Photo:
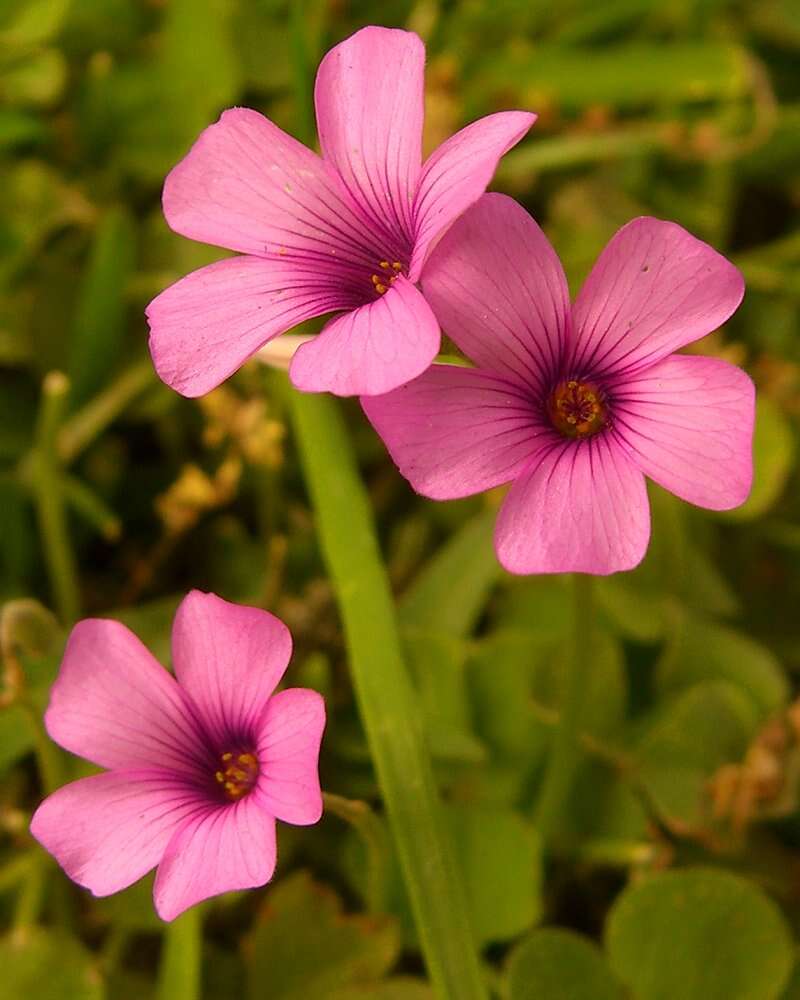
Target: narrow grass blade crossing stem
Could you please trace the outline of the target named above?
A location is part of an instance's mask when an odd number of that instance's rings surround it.
[[[391,593],[377,543],[371,513],[338,404],[330,396],[290,393],[296,439],[317,518],[317,531],[336,593],[345,632],[352,679],[409,894],[423,951],[437,995],[444,1000],[482,1000],[486,994],[468,921],[464,890],[444,824],[420,720],[421,714],[403,660]]]

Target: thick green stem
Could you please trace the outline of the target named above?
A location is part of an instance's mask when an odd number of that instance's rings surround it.
[[[193,906],[165,928],[163,946],[158,976],[157,993],[157,1000],[199,1000],[201,993],[202,923],[202,907]]]
[[[57,451],[57,435],[69,390],[69,381],[61,372],[50,372],[43,382],[41,405],[37,423],[32,486],[36,503],[44,560],[48,571],[54,602],[63,625],[71,625],[79,616],[79,594],[77,568],[70,540],[63,490],[60,460]]]
[[[421,724],[421,712],[404,663],[393,603],[376,538],[367,496],[361,482],[348,436],[337,402],[328,396],[291,393],[295,434],[317,519],[317,531],[336,593],[345,633],[352,680],[412,906],[422,948],[437,995],[444,1000],[478,1000],[486,995],[468,919],[463,883],[444,822]]]
[[[583,705],[582,695],[586,685],[586,666],[590,659],[585,654],[587,649],[591,649],[592,603],[592,577],[584,574],[574,574],[571,580],[573,592],[573,609],[572,636],[566,659],[558,725],[554,734],[547,767],[535,812],[535,819],[543,844],[548,845],[561,815],[581,753],[580,742],[580,722]]]

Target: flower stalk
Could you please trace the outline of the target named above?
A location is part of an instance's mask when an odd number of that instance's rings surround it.
[[[590,660],[585,654],[592,646],[592,591],[593,579],[591,575],[575,573],[570,578],[573,600],[573,615],[570,646],[567,652],[559,720],[553,736],[550,754],[543,783],[535,809],[535,821],[543,844],[547,847],[552,839],[564,807],[581,753],[580,740],[580,726],[583,707],[583,693],[587,685],[587,670]]]
[[[62,372],[51,372],[45,378],[42,389],[42,399],[37,423],[34,468],[32,484],[35,498],[43,551],[55,603],[61,623],[70,625],[78,618],[80,610],[77,568],[70,540],[63,492],[61,466],[57,446],[57,436],[69,392],[69,380]]]
[[[202,907],[196,906],[185,912],[165,928],[157,988],[157,1000],[199,1000],[201,993],[202,921]]]
[[[342,416],[335,401],[328,396],[290,393],[296,440],[317,519],[317,530],[342,617],[353,684],[409,895],[424,955],[437,995],[444,1000],[478,1000],[486,996],[468,920],[464,889],[444,823],[421,723],[421,713],[403,660],[393,602],[379,550],[366,492],[361,482]]]

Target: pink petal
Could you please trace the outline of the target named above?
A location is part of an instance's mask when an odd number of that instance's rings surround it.
[[[621,382],[614,390],[614,431],[640,469],[665,488],[688,502],[714,510],[730,509],[743,503],[749,494],[752,482],[752,442],[754,422],[755,390],[752,381],[742,370],[722,360],[702,357],[672,356]]]
[[[411,206],[420,173],[425,51],[422,41],[411,32],[372,26],[362,29],[328,52],[320,64],[315,87],[315,101],[320,142],[324,157],[339,173],[352,197],[387,240],[385,255],[393,253],[402,260],[411,244],[412,232]]]
[[[263,811],[252,795],[232,805],[224,805],[188,819],[174,834],[159,865],[154,887],[154,899],[157,912],[164,921],[171,921],[194,904],[224,892],[261,886],[267,883],[273,875],[276,862],[276,835],[274,818]]]
[[[538,393],[558,372],[569,328],[569,299],[566,279],[558,257],[534,220],[512,199],[499,193],[483,195],[448,231],[431,255],[424,272],[424,292],[444,330],[480,368],[506,377]]]
[[[258,722],[275,687],[282,677],[291,656],[292,642],[289,630],[277,617],[263,610],[227,602],[213,594],[192,591],[179,606],[173,623],[172,638],[173,665],[179,682],[192,698],[206,727],[222,750],[250,749],[236,742],[255,737]]]
[[[522,574],[537,573],[580,572],[604,575],[632,568],[644,557],[649,537],[649,508],[644,478],[619,445],[606,432],[580,442],[553,439],[549,447],[545,446],[525,474],[514,483],[501,508],[495,531],[495,547],[499,561],[509,572]]]
[[[433,240],[484,193],[502,156],[522,139],[538,117],[531,113],[512,111],[490,115],[470,124],[446,140],[425,162],[414,204],[415,232],[415,247],[410,270],[411,280],[418,280],[425,258]]]
[[[315,691],[300,688],[283,690],[271,698],[263,720],[258,746],[258,754],[261,771],[256,793],[263,808],[270,814],[286,822],[301,825],[316,824],[322,813],[322,799],[318,770],[319,749],[325,724],[325,705],[322,697]]]
[[[150,348],[156,370],[164,382],[185,396],[194,397],[202,395],[220,384],[268,341],[308,318],[348,306],[352,300],[345,289],[338,289],[315,269],[294,260],[268,261],[257,257],[243,256],[217,262],[192,273],[171,286],[155,298],[146,309],[150,330]]]
[[[519,475],[537,449],[537,443],[542,433],[549,434],[527,395],[515,384],[482,370],[437,364],[413,381],[385,395],[362,398],[362,404],[367,416],[385,443],[396,465],[418,493],[439,500],[465,497],[510,481]]]
[[[718,328],[736,310],[744,295],[744,282],[738,270],[720,254],[676,224],[642,216],[625,225],[608,243],[584,284],[573,309],[573,322],[577,337],[572,368],[577,372],[591,371],[594,376],[638,370],[661,359]]]
[[[315,338],[299,347],[290,365],[290,379],[299,390],[314,392],[328,391],[341,396],[382,394],[417,376],[430,365],[438,352],[440,341],[439,327],[431,309],[419,291],[404,277],[400,276],[390,288],[373,302],[331,320]]]
[[[165,771],[113,771],[78,780],[61,788],[42,802],[31,820],[31,833],[58,862],[71,879],[90,890],[96,896],[105,896],[120,891],[138,880],[159,862],[173,833],[185,819],[206,808],[199,792]]]
[[[292,255],[307,262],[343,259],[373,268],[378,251],[374,249],[374,236],[364,223],[335,172],[316,155],[257,112],[243,107],[225,111],[218,122],[205,129],[184,159],[176,165],[165,180],[162,203],[166,220],[174,231],[195,240],[275,260]]]
[[[120,623],[110,620],[88,619],[78,623],[70,635],[57,679],[52,688],[45,721],[50,736],[63,747],[103,767],[122,768],[162,767],[190,774],[206,764],[200,732],[173,677],[161,666],[133,633]]]

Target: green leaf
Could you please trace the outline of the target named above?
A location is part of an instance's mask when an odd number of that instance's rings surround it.
[[[626,775],[608,761],[586,756],[577,769],[562,821],[563,836],[582,841],[591,840],[607,845],[612,852],[611,844],[646,844],[651,833],[651,820],[640,795]]]
[[[74,318],[67,371],[71,384],[71,406],[76,409],[105,384],[118,362],[124,338],[126,313],[125,290],[135,264],[135,228],[129,213],[124,208],[114,207],[101,219],[95,232],[88,262],[84,270]]]
[[[753,444],[754,470],[753,486],[748,500],[741,506],[724,514],[727,519],[738,521],[747,521],[761,516],[777,502],[784,490],[794,462],[795,444],[791,428],[779,406],[767,396],[761,395],[757,398],[755,428]]]
[[[430,986],[421,980],[408,977],[396,977],[377,983],[364,986],[354,986],[341,990],[337,990],[325,1000],[435,1000],[434,994]]]
[[[3,186],[0,190],[0,245],[5,251],[0,267],[0,281],[13,272],[40,250],[45,240],[56,230],[66,225],[87,221],[92,211],[82,194],[77,189],[66,184],[54,168],[40,160],[24,160],[16,163],[6,171]]]
[[[12,49],[20,49],[45,43],[54,37],[59,30],[67,13],[71,0],[10,0],[6,0],[2,9],[0,37],[0,45]],[[9,7],[12,14],[9,18]]]
[[[517,629],[503,629],[477,642],[468,666],[468,682],[477,732],[500,758],[521,764],[525,762],[534,763],[542,758],[549,741],[549,728],[535,712],[532,697],[533,676],[548,646],[536,632]]]
[[[401,600],[399,616],[402,625],[434,629],[455,636],[468,635],[482,611],[489,593],[501,574],[492,545],[492,534],[496,511],[487,511],[470,520],[444,544],[423,569]]]
[[[626,889],[612,908],[606,928],[606,945],[613,970],[634,992],[637,1000],[771,1000],[778,998],[790,975],[793,957],[789,931],[777,907],[759,888],[744,879],[719,870],[691,869],[657,874]]]
[[[624,716],[627,702],[627,680],[622,650],[615,637],[599,628],[595,628],[592,635],[592,644],[585,652],[585,693],[582,699],[580,729],[599,736],[614,730]],[[565,641],[547,650],[547,654],[539,662],[534,676],[533,695],[537,701],[557,711],[562,702],[569,651]]]
[[[388,917],[344,917],[340,901],[331,890],[313,882],[308,874],[300,872],[284,880],[270,889],[253,931],[246,942],[247,996],[252,1000],[307,1000],[311,997],[329,996],[333,991],[361,983],[368,984],[380,979],[396,961],[399,950],[399,937],[396,923]]]
[[[650,484],[649,494],[652,520],[651,541],[644,561],[631,572],[596,580],[598,601],[613,625],[621,634],[640,642],[653,642],[663,637],[671,627],[673,609],[676,603],[715,615],[731,615],[737,610],[737,600],[729,585],[695,540],[689,529],[688,506],[662,489]]]
[[[6,103],[14,105],[49,105],[57,99],[66,83],[67,71],[67,64],[61,52],[55,49],[43,49],[21,60],[0,69],[0,95]]]
[[[28,112],[3,107],[0,111],[0,151],[43,140],[47,133],[47,128],[40,118]]]
[[[241,80],[231,35],[231,5],[221,0],[212,0],[199,4],[191,0],[172,0],[164,9],[164,20],[158,38],[159,46],[153,61],[144,65],[125,66],[110,77],[94,82],[97,91],[89,101],[95,113],[120,130],[114,138],[116,154],[123,168],[150,183],[161,183],[163,176],[186,151],[202,129],[211,124],[225,107],[235,103]]]
[[[777,660],[769,650],[745,634],[724,626],[697,618],[686,612],[674,619],[670,639],[656,666],[655,681],[658,691],[667,694],[707,680],[726,680],[738,685],[752,700],[759,716],[764,717],[780,709],[787,701],[789,694],[788,681]]]
[[[542,867],[540,842],[533,825],[513,810],[494,806],[484,807],[452,803],[447,812],[465,882],[474,934],[479,944],[502,941],[515,936],[539,920],[542,914]]]
[[[676,102],[695,103],[713,100],[731,100],[744,94],[748,86],[747,66],[743,51],[733,45],[704,40],[675,43],[634,42],[591,48],[523,44],[486,57],[474,70],[471,81],[471,94],[478,94],[481,108],[496,94],[506,92],[512,86],[524,105],[540,109],[544,107],[574,112],[587,107],[610,106],[619,111]]]
[[[434,758],[456,762],[480,762],[486,754],[471,730],[469,707],[467,699],[464,662],[466,653],[464,643],[445,634],[416,629],[405,629],[403,635],[407,662],[414,678],[419,695],[429,744]]]
[[[559,928],[542,928],[535,931],[516,946],[508,959],[507,970],[509,1000],[623,1000],[623,994],[620,986],[613,976],[601,951],[593,942],[571,931]]]
[[[701,829],[708,819],[707,782],[721,765],[741,759],[759,721],[750,700],[738,687],[723,681],[711,681],[696,685],[663,706],[646,731],[635,753],[638,777],[663,821],[678,832]]]
[[[165,926],[156,913],[153,901],[153,886],[154,876],[150,873],[128,888],[111,896],[93,900],[93,907],[100,919],[112,925],[134,931],[145,931],[150,932],[163,931]]]
[[[635,580],[630,579],[630,574],[625,573],[596,579],[596,590],[598,605],[605,611],[609,620],[622,635],[643,643],[655,642],[662,637],[666,629],[666,611],[665,602],[656,594],[651,593],[637,585]]]
[[[797,955],[790,979],[785,990],[781,995],[781,1000],[800,1000],[800,955]]]
[[[29,929],[22,934],[9,936],[0,941],[0,965],[2,969],[3,993],[10,998],[46,998],[50,1000],[103,1000],[105,993],[104,985],[97,967],[83,947],[76,939],[62,932],[48,932],[38,929]]]

